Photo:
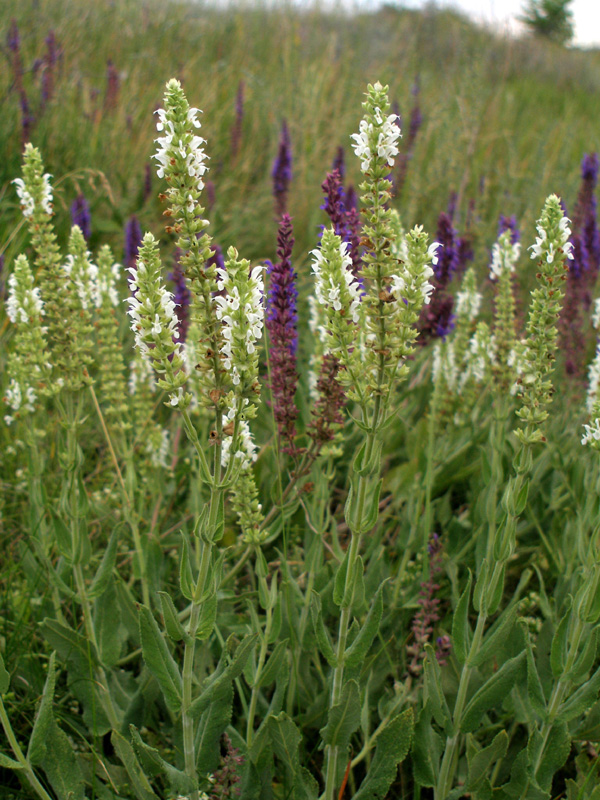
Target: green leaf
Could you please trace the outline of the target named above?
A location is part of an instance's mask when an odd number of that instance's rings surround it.
[[[10,677],[5,667],[4,661],[1,652],[0,655],[0,695],[4,694],[8,691],[10,683]]]
[[[149,781],[140,765],[132,745],[119,733],[113,730],[111,734],[111,742],[119,758],[123,764],[131,781],[132,788],[138,800],[159,800],[153,791]]]
[[[176,713],[181,709],[182,695],[182,679],[177,665],[168,649],[163,636],[151,612],[144,606],[140,606],[139,613],[141,644],[144,661],[149,670],[159,683],[165,699],[171,711]]]
[[[185,773],[177,769],[163,759],[158,750],[150,746],[143,741],[137,729],[134,725],[130,725],[129,727],[134,747],[137,751],[140,757],[143,755],[154,765],[157,771],[162,773],[166,776],[169,783],[171,792],[180,795],[190,795],[197,788],[194,781]]]
[[[256,644],[257,634],[249,634],[240,643],[231,662],[228,666],[220,665],[221,669],[219,670],[205,682],[201,693],[192,703],[189,710],[189,715],[194,719],[198,718],[209,706],[213,693],[218,692],[223,685],[230,684],[241,675],[249,657]]]
[[[379,502],[383,479],[379,479],[371,491],[371,501],[366,513],[363,513],[363,515],[359,522],[357,533],[362,534],[368,534],[375,526],[379,518]]]
[[[575,686],[579,685],[587,679],[595,661],[597,645],[598,630],[594,629],[589,636],[585,645],[574,665],[568,673],[566,677],[572,681]]]
[[[551,648],[550,663],[554,677],[559,678],[563,675],[566,663],[568,650],[568,636],[571,613],[570,607],[561,620],[552,640]]]
[[[158,591],[158,593],[161,603],[165,629],[170,638],[175,641],[184,641],[189,642],[191,640],[180,621],[172,599],[167,592]]]
[[[195,585],[192,572],[188,538],[186,534],[182,532],[182,543],[180,559],[180,588],[183,595],[189,601],[193,600],[194,588]]]
[[[231,721],[233,700],[233,691],[232,680],[216,683],[211,692],[209,705],[204,711],[199,721],[195,744],[197,768],[200,774],[208,774],[213,772],[218,768],[220,757],[220,740],[222,735]]]
[[[340,702],[332,707],[329,712],[327,724],[320,732],[323,743],[340,749],[342,753],[346,752],[352,733],[360,726],[360,701],[358,684],[354,680],[350,680],[343,686]]]
[[[53,789],[61,800],[84,800],[84,781],[72,746],[66,734],[60,729],[55,720],[53,710],[53,700],[56,676],[55,671],[56,655],[53,651],[49,660],[47,676],[40,705],[36,715],[27,753],[27,760],[33,765],[42,767]]]
[[[568,722],[582,714],[589,709],[597,698],[600,687],[600,667],[589,680],[577,689],[575,693],[563,703],[559,710],[558,719]]]
[[[99,566],[88,592],[88,597],[91,599],[101,596],[104,592],[112,576],[116,559],[118,543],[118,525],[114,530],[110,538]]]
[[[215,626],[217,611],[217,594],[216,587],[214,591],[210,596],[206,598],[202,604],[198,627],[196,633],[196,639],[200,641],[204,641],[209,638]]]
[[[301,740],[301,734],[294,722],[283,712],[278,715],[270,715],[268,719],[268,730],[274,754],[284,765],[289,776],[292,789],[291,798],[295,800],[316,800],[318,796],[318,785],[307,770],[301,766],[299,751]]]
[[[481,562],[480,571],[475,584],[473,599],[473,606],[476,611],[484,611],[482,605],[482,601],[485,602],[486,591],[488,582],[488,567],[487,560],[485,559]]]
[[[505,756],[509,743],[509,739],[506,731],[500,731],[493,740],[491,744],[475,753],[472,757],[468,759],[468,775],[466,787],[469,791],[476,791],[488,775],[489,769],[493,766]]]
[[[73,545],[71,532],[60,517],[56,515],[53,520],[54,537],[60,554],[69,564],[73,564]]]
[[[547,712],[544,693],[535,662],[531,645],[528,639],[527,644],[527,675],[528,697],[534,711],[544,720]]]
[[[415,781],[419,786],[432,788],[437,784],[441,755],[443,751],[445,742],[434,730],[431,721],[431,715],[423,708],[416,724],[411,754],[411,758]]]
[[[424,703],[429,702],[429,706],[433,714],[435,720],[449,735],[451,726],[451,715],[444,694],[441,681],[441,670],[434,651],[431,645],[425,645],[424,672]]]
[[[313,591],[311,606],[311,616],[317,644],[319,650],[331,667],[335,668],[337,661],[331,641],[329,633],[325,627],[322,616],[321,598],[317,592]]]
[[[479,649],[469,660],[469,667],[475,667],[480,666],[497,653],[508,638],[514,627],[516,620],[518,610],[516,604],[512,607],[505,610],[487,633],[482,644]]]
[[[465,663],[469,652],[471,637],[471,631],[468,618],[469,611],[472,576],[470,570],[467,585],[459,600],[454,613],[452,625],[452,641],[454,652],[458,661],[461,665]]]
[[[390,721],[377,738],[377,743],[374,757],[369,767],[367,775],[363,781],[358,792],[353,796],[353,800],[384,800],[397,773],[398,766],[405,758],[409,750],[413,734],[414,725],[412,709],[410,708]]]
[[[349,548],[345,554],[343,559],[336,572],[334,580],[333,599],[334,603],[338,606],[341,606],[344,598],[346,585],[346,576],[348,567],[349,553]]]
[[[515,516],[520,516],[524,511],[527,504],[529,485],[529,481],[525,480],[516,498],[515,503]]]
[[[93,647],[87,639],[68,626],[47,617],[41,624],[41,628],[43,636],[54,650],[56,650],[62,661],[67,661],[76,650],[85,660],[91,659],[92,663],[97,663]]]
[[[350,667],[354,667],[364,660],[377,634],[383,610],[383,590],[385,583],[384,581],[379,587],[374,597],[365,621],[360,631],[344,655],[345,664]]]
[[[0,752],[0,768],[3,768],[15,770],[20,770],[25,769],[23,765]]]
[[[287,646],[289,640],[286,639],[279,642],[275,647],[271,655],[263,668],[256,684],[256,688],[270,685],[276,678],[280,668],[286,659]]]
[[[109,668],[114,666],[119,659],[126,634],[121,624],[120,610],[117,602],[114,581],[109,573],[109,581],[102,595],[96,599],[94,606],[93,623],[102,663]]]
[[[354,577],[352,583],[347,587],[347,591],[343,599],[342,607],[347,607],[351,605],[357,609],[363,606],[365,601],[364,570],[364,564],[362,556],[358,555],[355,562],[354,571]]]
[[[526,654],[524,652],[505,662],[502,666],[475,694],[466,707],[460,726],[460,730],[465,733],[475,731],[481,723],[483,714],[495,707],[500,709],[503,702],[514,686],[519,673],[525,666]]]
[[[554,775],[565,763],[569,755],[571,748],[571,739],[565,722],[555,721],[551,729],[550,733],[543,749],[543,754],[538,768],[535,777],[540,788],[544,791],[550,791],[552,786],[552,779]]]

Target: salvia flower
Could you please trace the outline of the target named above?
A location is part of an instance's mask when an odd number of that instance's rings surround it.
[[[494,331],[496,340],[499,377],[502,386],[505,390],[513,383],[515,376],[509,364],[509,357],[515,346],[516,337],[515,328],[515,303],[513,287],[513,277],[520,254],[520,243],[514,239],[514,231],[508,226],[500,235],[492,250],[492,258],[490,268],[490,279],[496,284],[496,293],[494,315]]]
[[[542,214],[537,224],[538,235],[535,244],[531,246],[532,258],[537,260],[538,268],[537,275],[541,285],[533,291],[527,327],[527,366],[522,378],[521,393],[523,405],[516,413],[525,424],[525,429],[520,429],[515,432],[522,444],[530,445],[543,440],[541,426],[548,416],[547,407],[552,399],[552,383],[548,376],[552,373],[558,337],[557,323],[564,294],[560,283],[565,279],[565,259],[571,256],[569,219],[564,217],[559,198],[552,194],[546,201]]]
[[[93,307],[100,305],[98,290],[98,267],[91,260],[91,255],[87,248],[83,233],[78,226],[74,225],[71,231],[69,242],[69,253],[63,266],[64,271],[76,289],[82,309],[87,311]]]
[[[178,80],[172,79],[167,83],[164,100],[165,108],[157,111],[158,117],[157,130],[164,135],[157,139],[158,149],[155,158],[158,162],[158,175],[167,181],[169,187],[161,197],[170,204],[163,214],[173,223],[166,226],[167,233],[177,233],[176,245],[181,251],[180,266],[187,279],[192,298],[191,317],[203,333],[196,352],[198,383],[203,404],[209,401],[221,409],[225,408],[221,383],[224,379],[223,367],[220,357],[223,342],[221,334],[222,326],[216,315],[217,274],[212,257],[211,237],[204,230],[209,223],[203,216],[205,211],[200,202],[200,194],[204,186],[204,179],[207,169],[207,157],[203,148],[204,140],[197,134],[200,126],[198,109],[190,107]]]
[[[294,441],[296,434],[295,423],[298,413],[295,403],[295,397],[298,380],[296,364],[296,355],[298,334],[297,329],[297,304],[296,274],[292,267],[291,256],[294,243],[292,223],[290,216],[284,213],[279,226],[277,245],[277,262],[269,268],[269,287],[265,325],[269,333],[270,341],[269,357],[274,416],[283,445],[283,451],[292,454],[296,452]]]
[[[361,161],[361,171],[366,175],[372,173],[374,167],[378,168],[384,165],[391,168],[394,164],[394,160],[398,153],[398,141],[401,135],[397,114],[387,114],[388,103],[382,112],[383,102],[381,107],[372,104],[369,115],[360,122],[358,133],[352,135],[354,152]],[[378,102],[378,95],[387,93],[380,83],[376,83],[373,87],[368,87],[369,99]]]
[[[37,205],[42,211],[48,215],[52,215],[53,211],[52,207],[53,195],[50,180],[52,176],[46,173],[41,178],[37,185],[35,194],[26,187],[23,179],[18,178],[13,180],[20,201],[22,213],[25,218],[31,218]]]
[[[457,319],[466,318],[469,322],[473,322],[479,314],[482,300],[482,294],[477,289],[474,269],[469,269],[465,275],[461,288],[456,296],[455,305],[455,311]]]
[[[258,266],[251,269],[248,260],[239,260],[237,250],[232,247],[227,251],[228,258],[224,268],[217,270],[218,279],[217,288],[225,294],[215,297],[217,318],[222,322],[222,333],[223,341],[220,351],[223,365],[229,374],[237,394],[244,397],[257,392],[258,362],[257,342],[261,339],[264,318],[263,297],[264,293],[263,266]]]
[[[150,358],[157,373],[164,375],[157,383],[169,393],[169,405],[185,409],[190,405],[191,395],[182,391],[187,378],[186,373],[182,368],[184,363],[178,338],[177,321],[173,297],[162,284],[160,260],[156,241],[151,233],[147,233],[144,237],[137,264],[137,269],[131,269],[133,277],[131,288],[135,294],[128,299],[129,307],[128,314],[132,320],[131,328],[134,332],[136,346],[142,355]]]
[[[343,190],[340,173],[336,170],[328,174],[321,187],[325,195],[325,201],[322,207],[326,212],[332,224],[334,232],[344,241],[348,240],[347,225],[347,218],[344,207],[343,200]]]
[[[315,277],[315,298],[325,312],[327,335],[327,352],[335,354],[348,371],[357,366],[358,351],[354,348],[357,327],[361,320],[360,286],[351,272],[351,259],[348,253],[348,245],[337,236],[332,229],[326,229],[323,233],[321,248],[312,251],[313,259],[312,269]]]
[[[78,226],[83,234],[84,238],[89,241],[91,234],[91,214],[89,204],[83,193],[79,193],[71,205],[71,216],[72,224]]]
[[[11,381],[4,400],[13,412],[5,417],[5,422],[10,425],[15,418],[26,412],[33,412],[38,393],[44,390],[50,374],[50,368],[42,318],[45,313],[44,304],[40,295],[40,289],[34,286],[33,276],[27,259],[23,254],[16,259],[13,271],[8,281],[9,291],[6,307],[8,316],[16,329],[13,347],[8,359],[7,373]]]
[[[511,237],[511,243],[515,244],[520,241],[520,234],[516,217],[513,215],[509,217],[501,214],[499,219],[498,230],[498,236],[499,236],[506,231],[510,231]]]
[[[590,365],[588,375],[588,389],[586,399],[586,407],[588,414],[592,414],[599,395],[600,381],[600,343],[596,349],[595,357]]]
[[[273,183],[273,193],[275,200],[275,210],[277,219],[286,211],[289,188],[292,178],[292,159],[291,142],[287,122],[284,120],[282,124],[277,156],[274,162],[271,175]]]
[[[231,429],[237,416],[239,420],[239,428],[235,443],[237,447],[235,451],[235,458],[238,459],[242,468],[247,468],[258,459],[258,450],[246,419],[240,417],[240,408],[243,416],[243,413],[249,408],[249,400],[245,397],[240,406],[235,397],[231,406],[227,413],[223,415],[223,426],[224,430]],[[226,468],[229,464],[231,457],[231,452],[234,441],[233,435],[226,435],[224,439],[221,454],[221,461],[222,467]]]

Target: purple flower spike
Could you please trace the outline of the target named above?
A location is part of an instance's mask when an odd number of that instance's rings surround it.
[[[210,792],[210,800],[224,800],[227,798],[231,800],[241,796],[241,776],[240,774],[241,768],[244,763],[244,757],[240,753],[239,749],[234,747],[229,736],[225,733],[223,737],[225,745],[225,754],[221,756],[219,768],[214,774],[212,786]]]
[[[208,212],[210,212],[214,206],[216,201],[216,197],[215,186],[213,181],[209,179],[205,181],[206,197],[206,207]]]
[[[328,174],[321,187],[325,195],[325,201],[322,207],[326,212],[330,219],[336,234],[341,237],[343,241],[347,240],[346,218],[343,199],[343,190],[340,174],[336,169]]]
[[[408,127],[408,131],[404,145],[403,152],[399,154],[397,174],[394,180],[395,190],[395,194],[399,195],[404,185],[410,162],[413,158],[414,148],[423,120],[419,102],[420,86],[419,78],[417,77],[411,91],[411,93],[415,99],[411,111]]]
[[[348,212],[353,209],[358,210],[358,200],[356,192],[353,185],[349,185],[346,190],[345,195],[345,207]]]
[[[418,341],[423,345],[433,338],[444,338],[454,329],[454,317],[453,313],[454,298],[447,290],[448,285],[460,266],[458,249],[459,238],[451,219],[447,213],[442,212],[438,219],[438,226],[435,239],[443,246],[438,250],[438,264],[433,266],[434,276],[431,281],[434,287],[431,303],[423,307],[418,326],[421,335]]]
[[[419,608],[413,620],[412,627],[413,641],[407,648],[407,654],[412,658],[407,668],[412,675],[417,676],[423,671],[424,646],[431,640],[435,625],[440,619],[439,609],[440,599],[436,596],[441,586],[435,581],[435,575],[442,571],[442,544],[438,534],[433,534],[428,543],[429,571],[429,579],[421,583],[421,588],[418,599]],[[448,636],[438,637],[436,652],[438,659],[442,663],[450,648],[450,642]]]
[[[278,219],[286,212],[289,187],[292,177],[292,162],[291,143],[288,128],[285,120],[282,125],[277,157],[274,162],[272,170],[273,190],[275,201],[275,212]]]
[[[339,145],[337,149],[336,154],[332,166],[332,172],[337,170],[339,174],[340,180],[343,183],[345,176],[346,171],[345,166],[345,154],[343,146]]]
[[[125,228],[124,253],[124,264],[126,268],[135,268],[139,249],[142,243],[142,230],[139,222],[136,216],[131,216],[127,222]],[[128,281],[131,281],[130,273],[128,273]]]
[[[244,100],[245,84],[243,80],[240,79],[236,96],[235,111],[235,119],[231,131],[231,153],[232,157],[235,157],[239,151],[242,135],[242,127],[244,112]]]
[[[55,68],[58,60],[59,52],[55,35],[53,30],[51,30],[45,40],[46,46],[46,53],[42,61],[43,71],[42,75],[41,98],[41,106],[42,110],[52,98],[54,94],[55,80]]]
[[[7,35],[7,48],[13,53],[20,53],[20,35],[16,19],[12,18],[10,26]]]
[[[106,89],[104,103],[104,110],[107,111],[113,110],[118,105],[118,101],[120,86],[120,80],[117,68],[116,67],[111,59],[107,60],[106,79]]]
[[[23,66],[20,45],[20,35],[16,19],[12,19],[7,36],[7,47],[12,55],[10,59],[14,85],[14,87],[19,97],[19,101],[21,112],[22,134],[22,144],[24,145],[31,139],[31,130],[34,122],[34,118],[31,112],[28,97],[23,84]]]
[[[72,224],[79,226],[85,239],[89,242],[91,235],[91,214],[88,202],[83,194],[79,193],[73,202],[70,208]]]
[[[190,321],[189,317],[191,296],[185,276],[180,266],[181,250],[177,248],[174,256],[173,269],[167,276],[175,285],[174,297],[175,307],[175,311],[177,318],[177,328],[179,335],[177,341],[183,344],[186,340]]]
[[[509,217],[500,214],[498,226],[498,237],[507,230],[511,230],[511,243],[514,244],[520,241],[520,233],[516,217],[513,215]]]
[[[279,434],[283,444],[282,451],[293,456],[298,455],[298,449],[295,443],[296,431],[295,423],[298,413],[295,403],[295,397],[298,380],[298,375],[296,367],[297,333],[297,304],[296,274],[291,265],[291,255],[294,242],[292,222],[289,214],[284,214],[280,222],[277,240],[277,263],[269,265],[270,285],[267,300],[267,311],[265,324],[269,334],[271,344],[269,352],[271,371],[271,389],[273,397],[273,408]]]
[[[222,249],[219,244],[212,244],[211,248],[213,255],[208,259],[207,264],[209,266],[213,266],[217,269],[224,269],[225,265]]]

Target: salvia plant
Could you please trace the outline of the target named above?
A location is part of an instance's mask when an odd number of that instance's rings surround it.
[[[190,106],[179,81],[172,79],[157,114],[155,161],[165,232],[143,232],[135,215],[126,224],[124,267],[106,242],[90,251],[88,202],[80,195],[72,207],[72,227],[64,242],[55,229],[54,187],[39,150],[28,143],[15,189],[28,234],[26,250],[7,265],[7,356],[2,398],[14,483],[9,502],[19,508],[15,589],[3,603],[0,642],[0,771],[15,796],[52,800],[224,800],[318,800],[414,798],[495,800],[598,797],[600,564],[597,553],[600,431],[600,347],[589,368],[588,393],[576,433],[563,423],[553,381],[563,303],[578,245],[558,196],[549,196],[537,221],[535,243],[522,249],[514,219],[503,218],[488,261],[464,257],[451,213],[442,213],[434,241],[419,224],[407,230],[394,203],[390,176],[402,151],[400,124],[381,83],[369,84],[358,129],[350,140],[361,175],[360,205],[343,183],[347,167],[341,147],[324,184],[323,224],[308,260],[294,249],[294,220],[287,212],[292,153],[285,124],[272,177],[278,223],[273,261],[253,265],[233,245],[221,251],[206,217],[209,160],[198,108]],[[589,163],[578,207],[579,234],[593,253],[595,166]],[[4,622],[25,614],[37,623],[29,659],[17,658]],[[515,277],[528,268],[534,281],[523,330],[517,318]],[[230,153],[240,148],[244,86],[240,83]],[[118,93],[118,74],[110,66],[105,108],[110,111]],[[408,148],[411,152],[421,119],[416,99]],[[16,27],[8,46],[16,69],[19,43]],[[33,713],[19,714],[21,699],[36,701]]]

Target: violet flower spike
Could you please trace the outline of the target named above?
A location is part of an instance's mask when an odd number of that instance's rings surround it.
[[[298,335],[297,328],[297,303],[296,274],[291,265],[291,255],[294,242],[292,222],[289,214],[284,214],[280,222],[277,240],[277,263],[269,265],[268,271],[270,282],[267,300],[267,310],[265,324],[268,331],[271,345],[269,352],[274,415],[280,437],[283,444],[282,451],[293,456],[299,453],[295,443],[296,431],[295,423],[298,413],[295,403],[295,397],[298,380],[296,357]]]
[[[139,221],[135,215],[130,217],[126,224],[125,229],[124,254],[124,265],[125,269],[135,268],[139,250],[142,244],[142,230]],[[128,272],[128,280],[130,284],[132,280]]]
[[[243,80],[240,80],[238,86],[235,105],[235,117],[231,132],[231,154],[233,158],[238,154],[241,142],[242,134],[242,128],[244,112],[244,100],[245,84]]]
[[[106,73],[106,89],[104,103],[104,110],[107,111],[113,110],[118,105],[118,101],[120,86],[120,79],[118,71],[112,60],[108,58]]]
[[[282,124],[277,156],[274,162],[272,171],[273,189],[273,193],[275,200],[275,212],[278,219],[286,212],[289,187],[292,177],[292,160],[291,143],[288,128],[285,119]]]
[[[340,180],[343,184],[345,177],[346,172],[345,163],[345,154],[343,146],[339,145],[337,149],[335,157],[332,164],[332,172],[336,170],[339,174]]]
[[[55,69],[58,58],[58,48],[54,31],[50,30],[45,40],[46,46],[46,53],[42,61],[43,71],[42,75],[41,98],[41,108],[43,109],[52,98],[54,94],[55,82]]]
[[[70,209],[72,224],[79,226],[86,241],[89,242],[91,235],[91,214],[88,202],[83,194],[79,193],[73,202]]]
[[[343,189],[341,181],[341,176],[337,170],[333,170],[332,172],[328,173],[326,178],[320,186],[325,195],[325,201],[321,208],[326,212],[333,226],[335,232],[343,241],[347,241],[346,219],[343,198]]]
[[[515,214],[509,217],[501,214],[499,218],[498,229],[498,237],[507,230],[511,230],[511,243],[515,244],[520,241],[520,232]]]
[[[191,294],[184,274],[180,265],[181,250],[177,248],[174,255],[173,269],[167,276],[175,285],[173,295],[175,306],[175,312],[177,319],[177,328],[178,334],[177,341],[182,344],[186,342],[190,319],[190,310]]]

